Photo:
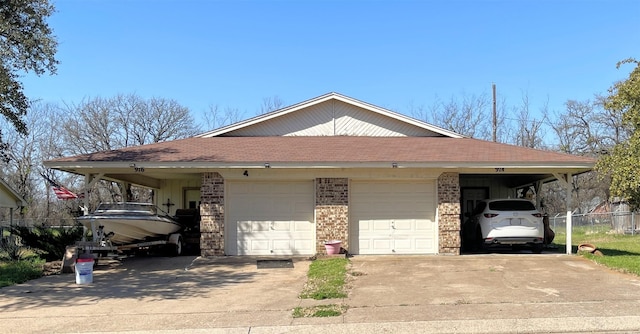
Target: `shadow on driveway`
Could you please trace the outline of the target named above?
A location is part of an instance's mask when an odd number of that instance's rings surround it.
[[[93,272],[93,284],[79,285],[75,283],[75,274],[63,274],[44,277],[21,284],[0,289],[0,312],[15,311],[50,307],[90,305],[111,300],[143,300],[147,302],[173,300],[184,300],[209,294],[241,284],[254,282],[264,274],[253,269],[256,260],[238,258],[213,260],[198,258],[194,256],[173,257],[153,257],[127,258],[121,261],[100,260]]]

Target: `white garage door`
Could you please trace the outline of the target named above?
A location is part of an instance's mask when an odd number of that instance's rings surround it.
[[[227,226],[225,230],[226,253],[230,255],[311,255],[315,253],[315,239],[313,185],[312,180],[302,182],[229,182],[225,202]]]
[[[353,241],[357,241],[354,251],[358,254],[437,254],[437,229],[435,217],[436,206],[435,181],[383,182],[379,181],[373,182],[353,181],[351,188],[350,211],[350,226]]]

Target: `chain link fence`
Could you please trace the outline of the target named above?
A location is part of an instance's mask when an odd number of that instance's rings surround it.
[[[572,226],[574,231],[578,229],[586,233],[600,233],[623,234],[632,234],[630,235],[640,234],[640,230],[638,225],[640,225],[640,213],[636,212],[607,212],[603,213],[598,213],[576,214],[572,215]],[[566,232],[566,214],[562,213],[549,216],[550,227],[555,231],[562,233]]]
[[[66,219],[54,218],[50,219],[46,218],[44,219],[14,219],[12,222],[8,220],[0,221],[0,238],[5,237],[9,235],[10,228],[13,224],[14,226],[31,227],[48,227],[57,228],[61,227],[66,228],[71,228],[75,226],[77,222],[72,218]]]

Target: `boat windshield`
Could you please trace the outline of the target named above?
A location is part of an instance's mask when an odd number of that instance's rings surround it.
[[[156,207],[150,203],[101,203],[95,211],[97,213],[120,213],[139,214],[156,215],[157,213]]]

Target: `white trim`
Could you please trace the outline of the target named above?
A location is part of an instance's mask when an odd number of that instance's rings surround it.
[[[560,170],[570,170],[581,169],[592,170],[593,164],[589,163],[574,163],[570,164],[566,162],[550,163],[540,162],[524,163],[476,162],[440,162],[436,161],[414,162],[389,161],[351,162],[328,161],[324,162],[276,162],[271,161],[259,162],[181,162],[144,162],[136,163],[137,167],[151,170],[162,169],[179,169],[189,171],[207,169],[252,168],[261,169],[265,168],[265,163],[269,163],[270,168],[274,169],[281,168],[293,169],[300,168],[392,168],[392,163],[397,163],[398,169],[407,168],[433,168],[452,169],[464,171],[472,169],[476,172],[480,172],[476,169],[488,169],[484,172],[491,171],[504,174],[509,174],[511,169],[521,170],[526,169],[553,169],[556,173]],[[92,161],[88,162],[45,162],[46,167],[70,171],[74,169],[99,170],[103,173],[124,172],[134,173],[134,168],[129,167],[130,162],[101,162]],[[496,168],[500,169],[500,172],[496,172]]]
[[[398,120],[447,137],[456,138],[464,138],[464,136],[456,133],[424,122],[393,111],[383,108],[352,98],[333,92],[287,107],[226,126],[207,132],[194,136],[197,137],[206,138],[218,136],[243,128],[275,118],[324,102],[334,99],[346,103]]]

